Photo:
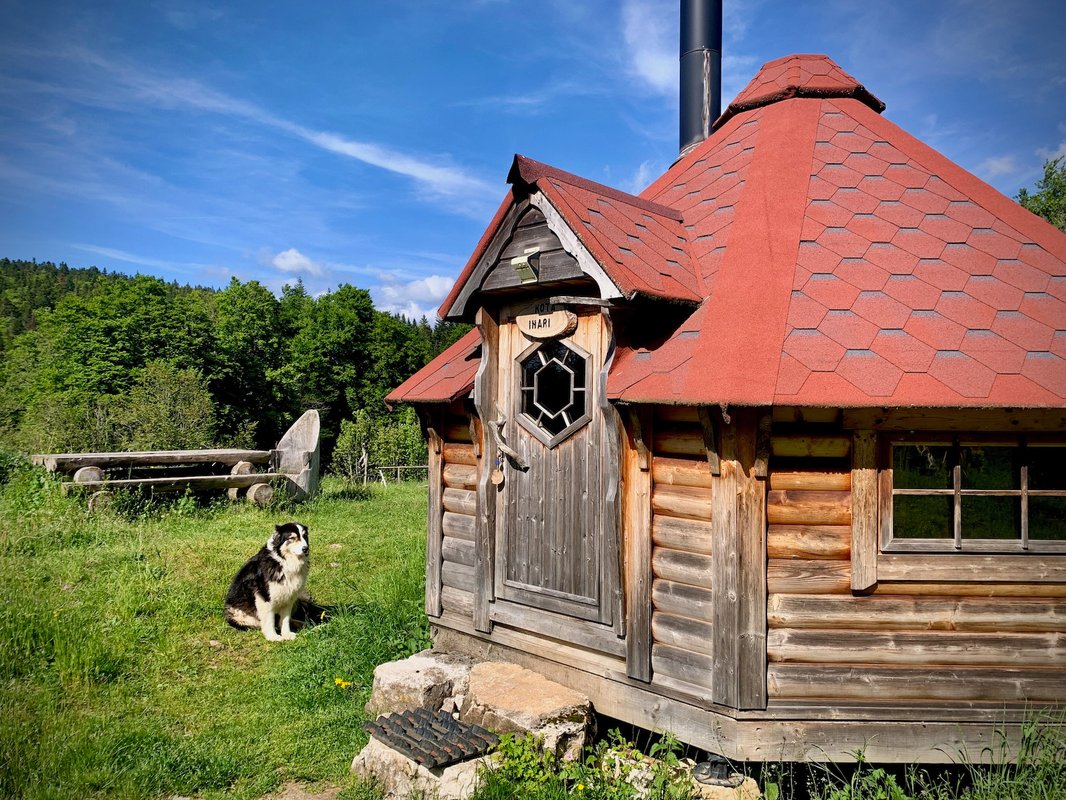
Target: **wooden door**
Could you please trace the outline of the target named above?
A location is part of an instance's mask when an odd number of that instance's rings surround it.
[[[601,373],[610,343],[608,329],[598,310],[578,315],[575,330],[556,339],[538,339],[525,335],[513,315],[501,319],[498,367],[499,404],[496,410],[499,431],[517,458],[503,457],[497,465],[505,478],[497,497],[495,591],[497,599],[600,623],[612,623],[613,537],[615,529],[607,498],[607,471],[616,468],[610,462],[606,420],[600,407]]]

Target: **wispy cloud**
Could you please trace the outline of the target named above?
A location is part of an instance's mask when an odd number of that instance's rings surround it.
[[[1038,148],[1035,153],[1042,159],[1046,161],[1066,157],[1066,137],[1058,143],[1057,147],[1049,148]],[[1066,134],[1066,124],[1059,123],[1058,128],[1060,133]]]
[[[665,9],[676,8],[675,4],[658,0],[625,0],[622,10],[623,33],[627,47],[629,71],[647,87],[659,93],[676,96],[678,84],[677,28],[674,19],[676,12],[670,13]]]
[[[334,132],[314,129],[294,120],[274,114],[256,104],[224,93],[193,79],[154,74],[136,65],[119,62],[87,48],[74,48],[61,54],[107,74],[106,90],[98,84],[77,87],[41,87],[46,91],[78,94],[74,99],[83,103],[107,107],[147,103],[162,109],[189,109],[237,118],[298,138],[316,147],[413,180],[419,189],[434,197],[455,198],[468,201],[455,206],[461,211],[474,207],[482,214],[484,204],[490,204],[499,190],[494,185],[443,158],[429,158],[402,152],[381,144],[359,140]]]
[[[993,180],[1000,177],[1019,173],[1022,169],[1016,156],[1012,154],[998,156],[994,156],[987,158],[978,166],[977,171],[979,175],[989,180]]]
[[[73,248],[112,260],[170,272],[187,272],[191,269],[199,271],[211,268],[210,265],[186,262],[178,262],[137,255],[118,249],[82,243],[71,243]]]

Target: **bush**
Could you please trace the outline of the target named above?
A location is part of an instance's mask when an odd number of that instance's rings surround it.
[[[353,420],[343,420],[333,453],[332,468],[334,473],[349,480],[354,480],[362,475],[364,453],[370,468],[396,466],[419,466],[427,463],[427,451],[414,410],[408,407],[389,415],[376,417],[363,410],[358,411]]]

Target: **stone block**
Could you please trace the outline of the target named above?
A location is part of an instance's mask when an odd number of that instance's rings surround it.
[[[593,717],[590,701],[584,695],[553,682],[541,675],[513,664],[486,661],[471,668],[459,719],[501,733],[531,733],[541,738],[545,748],[564,758],[573,759],[578,757],[588,735]]]
[[[447,767],[430,770],[420,765],[372,737],[366,746],[353,760],[351,771],[362,777],[374,780],[380,787],[387,800],[413,797],[423,797],[438,800],[461,800],[470,796],[476,787],[478,767],[491,756],[464,761]]]
[[[375,717],[380,714],[423,708],[428,708],[435,711],[441,709],[449,698],[464,694],[472,662],[466,656],[447,654],[427,650],[403,660],[379,665],[375,670],[371,696],[365,708],[368,715]]]

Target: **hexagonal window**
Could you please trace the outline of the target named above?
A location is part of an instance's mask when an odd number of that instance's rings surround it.
[[[589,355],[575,346],[556,341],[536,345],[521,355],[518,362],[520,407],[519,423],[549,447],[553,447],[590,420],[588,397]]]

